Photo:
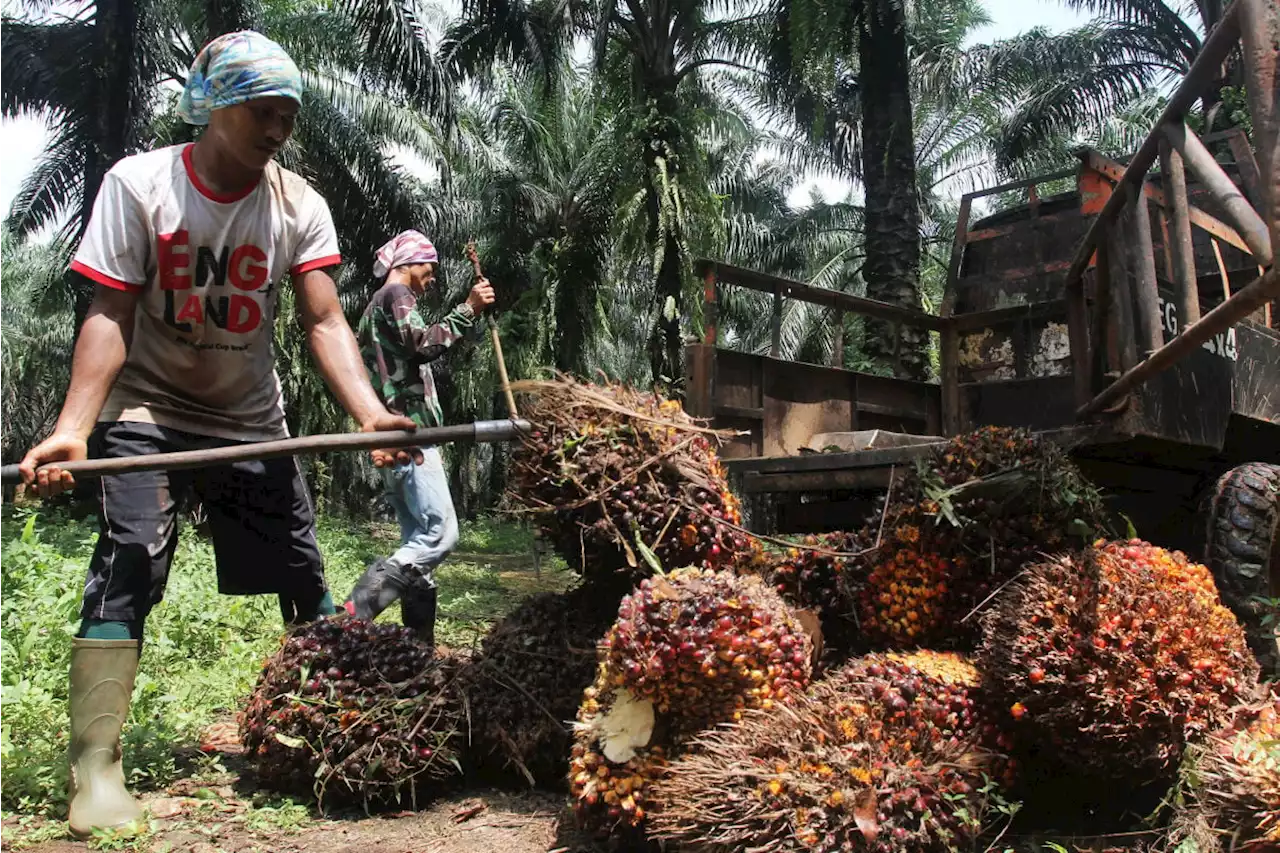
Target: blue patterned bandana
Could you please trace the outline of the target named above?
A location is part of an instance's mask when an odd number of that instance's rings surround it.
[[[301,103],[302,81],[298,67],[278,44],[257,32],[241,31],[220,36],[202,49],[191,68],[178,107],[179,116],[189,124],[200,126],[207,125],[212,111],[266,97],[285,97]]]

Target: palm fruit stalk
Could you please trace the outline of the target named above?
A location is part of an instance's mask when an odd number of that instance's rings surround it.
[[[977,658],[992,702],[1005,714],[1021,752],[1029,750],[1037,759],[1088,776],[1138,784],[1159,778],[1176,768],[1188,740],[1217,728],[1254,685],[1259,672],[1236,618],[1220,601],[1208,568],[1189,561],[1181,552],[1167,551],[1136,539],[1125,542],[1100,541],[1080,556],[1064,555],[1034,565],[1002,594],[983,618],[984,639]]]
[[[811,678],[812,641],[771,587],[758,577],[691,567],[645,580],[619,607],[618,617],[601,646],[597,679],[584,693],[570,765],[570,788],[580,822],[605,834],[642,825],[649,810],[649,790],[686,739],[717,723],[738,720],[750,709],[771,710],[801,694]]]
[[[415,807],[461,775],[460,755],[466,742],[464,697],[456,680],[461,664],[450,656],[437,656],[408,629],[347,618],[317,621],[293,631],[266,664],[239,720],[241,741],[261,787],[282,793],[315,797],[322,808],[344,805]]]
[[[563,786],[565,761],[572,742],[572,721],[597,668],[597,645],[609,627],[618,602],[591,587],[579,587],[563,593],[541,593],[530,598],[492,628],[468,671],[467,683],[472,697],[472,757],[485,772],[502,779],[518,779],[533,787]]]
[[[612,582],[627,591],[656,566],[724,567],[760,546],[739,528],[742,514],[715,451],[723,435],[701,426],[683,411],[679,402],[617,384],[583,384],[567,378],[554,381],[524,381],[512,387],[529,398],[521,405],[536,428],[521,440],[513,465],[512,497],[523,511],[531,514],[558,551],[590,581]]]
[[[1237,710],[1231,723],[1192,750],[1183,766],[1185,802],[1171,823],[1169,849],[1193,849],[1202,853],[1223,853],[1230,850],[1252,853],[1280,849],[1280,686],[1273,683],[1260,701],[1248,703]]]
[[[769,574],[778,592],[789,605],[814,612],[820,620],[824,651],[829,651],[838,659],[851,653],[861,634],[855,617],[853,604],[846,594],[851,585],[843,576],[848,570],[848,558],[837,555],[854,553],[856,539],[848,533],[837,532],[806,536],[773,561]]]
[[[744,850],[893,853],[930,849],[959,849],[977,835],[983,826],[984,774],[990,764],[987,754],[976,746],[976,723],[968,690],[978,682],[976,669],[959,657],[912,660],[898,656],[874,655],[855,661],[841,673],[813,685],[807,693],[773,715],[749,712],[740,725],[706,731],[670,766],[657,786],[649,836],[693,851],[733,851]]]
[[[849,563],[847,596],[857,599],[861,626],[874,643],[896,647],[924,646],[972,648],[979,639],[978,620],[970,615],[1028,562],[1073,546],[1083,547],[1105,528],[1105,513],[1098,493],[1058,445],[1036,439],[1028,430],[988,427],[954,438],[906,474],[892,490],[882,515],[861,531],[858,539],[876,546]]]

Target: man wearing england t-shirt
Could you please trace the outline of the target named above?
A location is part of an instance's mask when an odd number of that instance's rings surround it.
[[[87,457],[132,456],[283,438],[287,433],[278,377],[273,364],[272,333],[280,286],[292,286],[315,361],[340,402],[365,431],[415,428],[411,419],[389,413],[373,391],[327,270],[340,262],[337,238],[327,203],[302,179],[272,161],[292,132],[303,90],[298,69],[278,45],[255,32],[222,35],[204,48],[194,63],[178,109],[186,122],[209,126],[194,145],[176,146],[125,158],[107,173],[71,269],[96,283],[94,299],[77,341],[68,395],[53,434],[29,452],[21,465],[24,479],[46,497],[75,485],[67,472],[36,466]],[[176,504],[191,487],[208,508],[221,593],[278,595],[286,622],[302,622],[336,611],[326,586],[308,490],[293,458],[175,472],[143,472],[101,478],[101,533],[90,565],[71,663],[70,828],[85,837],[95,828],[129,826],[142,814],[123,783],[119,734],[127,713],[146,615],[161,598],[176,545]],[[379,468],[391,455],[375,451]]]

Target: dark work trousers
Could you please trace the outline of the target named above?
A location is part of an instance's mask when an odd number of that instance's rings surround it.
[[[327,592],[322,560],[315,538],[314,512],[310,496],[295,458],[282,458],[179,471],[136,472],[102,477],[98,485],[101,533],[88,571],[81,612],[82,618],[140,623],[162,599],[177,541],[177,518],[184,495],[193,490],[207,511],[215,552],[219,592],[228,595],[278,594],[286,623],[313,614]],[[90,458],[126,457],[227,446],[237,442],[136,422],[99,423],[90,439]]]

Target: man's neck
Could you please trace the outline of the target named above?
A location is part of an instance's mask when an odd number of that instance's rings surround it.
[[[203,137],[194,144],[192,152],[192,165],[201,181],[215,192],[222,194],[234,194],[257,184],[262,175],[262,170],[250,169],[218,150],[210,141]]]
[[[413,285],[412,279],[408,272],[402,269],[397,268],[389,272],[385,283],[389,285],[393,284],[398,285],[403,285],[412,291],[416,295],[420,295],[420,291]]]

